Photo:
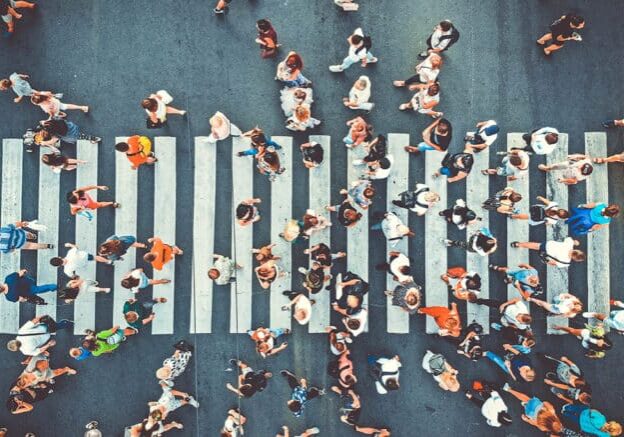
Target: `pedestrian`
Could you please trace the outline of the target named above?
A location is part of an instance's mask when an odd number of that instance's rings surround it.
[[[131,290],[134,294],[138,293],[142,289],[149,287],[147,286],[156,285],[167,284],[172,281],[169,279],[150,279],[144,272],[143,268],[136,268],[127,273],[121,280],[121,285],[125,288]]]
[[[568,268],[572,262],[583,262],[586,258],[585,254],[580,250],[574,248],[580,245],[580,241],[567,237],[561,242],[553,240],[541,243],[531,242],[520,242],[514,241],[509,245],[513,248],[523,248],[531,250],[539,251],[540,259],[546,264],[561,268]]]
[[[290,51],[284,60],[278,64],[275,79],[283,82],[285,86],[289,88],[298,87],[312,87],[312,82],[305,77],[302,73],[304,66],[303,60],[299,54],[294,51]]]
[[[287,118],[285,127],[290,130],[295,131],[300,131],[302,132],[308,129],[313,128],[321,124],[321,121],[315,118],[311,117],[311,109],[309,105],[304,103],[296,106],[291,116]]]
[[[530,226],[536,226],[542,224],[549,226],[557,224],[559,220],[566,220],[570,215],[568,211],[560,207],[558,203],[541,196],[537,196],[538,203],[530,207],[529,214],[523,213],[513,214],[509,217],[513,219],[527,220]]]
[[[538,272],[534,267],[529,264],[524,263],[520,263],[517,269],[511,269],[507,267],[490,264],[489,268],[497,272],[501,272],[505,274],[504,283],[511,284],[518,290],[523,299],[528,300],[533,295],[537,295],[543,292],[539,277]]]
[[[386,212],[382,221],[371,226],[370,230],[381,230],[383,233],[389,245],[393,247],[401,240],[405,237],[413,237],[415,236],[414,232],[409,229],[394,212]]]
[[[431,84],[437,81],[438,76],[441,70],[443,63],[442,57],[436,53],[430,53],[424,60],[415,66],[416,74],[405,80],[397,80],[392,82],[395,87],[408,87],[413,90],[412,86],[415,84]]]
[[[163,127],[166,123],[168,114],[172,114],[184,116],[186,115],[186,111],[175,108],[169,105],[173,101],[173,97],[165,90],[161,90],[149,95],[149,97],[142,100],[141,105],[147,114],[147,128],[158,128]]]
[[[77,277],[68,281],[65,287],[57,291],[57,299],[61,300],[68,304],[74,302],[81,293],[95,293],[97,292],[110,293],[111,289],[108,287],[100,287],[97,281],[88,279],[84,279]]]
[[[545,127],[533,130],[531,133],[523,134],[522,139],[527,143],[523,150],[540,155],[546,155],[552,153],[558,144],[559,136],[559,132],[556,128],[548,127]]]
[[[469,237],[467,241],[443,239],[443,243],[448,247],[459,247],[471,253],[475,253],[480,256],[488,256],[497,250],[497,239],[493,236],[488,228],[481,228],[481,229],[472,233]]]
[[[214,144],[218,141],[227,139],[230,135],[238,137],[242,135],[242,131],[227,118],[224,114],[218,111],[210,117],[209,121],[211,132],[207,139],[208,142]]]
[[[37,285],[36,280],[32,276],[28,275],[28,270],[23,269],[19,271],[11,273],[5,277],[3,282],[0,286],[0,293],[10,302],[28,302],[40,305],[46,305],[45,301],[38,295],[43,293],[56,291],[57,287],[56,283]]]
[[[70,158],[66,156],[56,153],[50,153],[48,154],[42,154],[41,159],[42,163],[50,167],[53,172],[59,174],[64,170],[67,171],[72,171],[76,169],[80,164],[86,164],[87,161]]]
[[[4,254],[8,254],[18,250],[28,250],[53,249],[55,244],[37,243],[37,230],[33,229],[36,227],[42,227],[35,221],[27,221],[21,220],[14,223],[9,223],[8,225],[0,227],[0,252]]]
[[[10,413],[15,415],[29,412],[34,409],[34,404],[44,399],[53,392],[52,384],[46,383],[41,383],[34,386],[25,388],[21,390],[11,390],[9,393],[9,398],[7,399],[6,406]]]
[[[391,297],[392,305],[400,308],[405,311],[410,315],[416,314],[422,302],[422,295],[421,293],[422,287],[413,282],[409,283],[402,283],[396,286],[394,290],[385,290],[385,295]]]
[[[359,221],[362,217],[362,213],[358,211],[352,201],[345,194],[345,198],[340,204],[334,205],[329,205],[325,206],[325,210],[332,212],[337,212],[338,216],[338,222],[347,228],[354,227]]]
[[[303,267],[299,267],[298,271],[304,276],[303,282],[302,284],[307,291],[312,294],[316,294],[321,291],[325,282],[331,280],[332,276],[329,274],[325,274],[325,270],[323,266],[316,262],[313,262],[309,270]]]
[[[364,175],[360,176],[367,178],[371,180],[382,180],[387,179],[392,171],[392,168],[394,164],[394,156],[388,153],[386,156],[375,162],[369,164],[366,170]]]
[[[274,258],[254,268],[255,275],[261,287],[266,290],[270,288],[272,283],[279,278],[286,277],[288,274],[277,262]]]
[[[290,311],[294,319],[301,325],[305,325],[309,323],[312,311],[312,306],[316,303],[314,299],[309,299],[305,293],[292,291],[284,291],[283,294],[288,297],[290,301],[289,304],[282,306],[282,311]]]
[[[474,321],[464,329],[464,338],[457,344],[457,353],[466,357],[473,361],[479,361],[483,356],[483,348],[481,342],[481,336],[483,332],[483,326]]]
[[[138,299],[132,298],[125,302],[122,310],[125,320],[130,327],[139,330],[144,326],[152,322],[156,315],[153,309],[156,304],[162,303],[166,303],[167,299],[163,297],[159,297],[146,301],[139,301]]]
[[[134,328],[128,327],[122,330],[118,325],[114,325],[112,328],[95,333],[93,331],[89,331],[87,335],[83,340],[81,344],[82,348],[89,352],[92,356],[97,357],[106,353],[106,354],[114,352],[121,344],[127,340],[127,337],[137,334],[138,330]]]
[[[474,157],[467,148],[463,152],[452,154],[448,152],[445,155],[441,163],[441,166],[438,171],[433,174],[433,177],[436,178],[442,175],[446,176],[449,184],[466,178],[470,172],[474,163]]]
[[[68,202],[70,205],[70,212],[73,216],[79,214],[91,219],[93,214],[89,211],[94,211],[100,208],[108,207],[119,208],[122,206],[118,202],[112,201],[97,201],[87,192],[96,190],[107,191],[109,186],[101,185],[90,185],[77,188],[68,193],[66,197]]]
[[[427,43],[428,49],[419,54],[419,56],[422,60],[432,53],[441,53],[447,50],[458,41],[460,35],[458,31],[450,20],[443,20],[433,28],[433,33],[427,38]]]
[[[340,393],[346,394],[357,382],[357,378],[355,374],[353,361],[352,359],[350,350],[346,350],[328,364],[328,374],[332,377],[337,379],[337,385],[332,386],[330,390]]]
[[[355,3],[354,0],[333,0],[336,5],[346,12],[354,11],[358,11],[359,9],[359,4]]]
[[[583,17],[572,13],[568,13],[563,15],[552,23],[549,27],[549,32],[545,34],[536,41],[537,45],[544,46],[543,50],[544,54],[548,56],[553,52],[562,48],[565,42],[570,40],[581,41],[582,39],[580,35],[575,31],[582,29],[585,25],[585,21]],[[545,46],[546,42],[553,40],[552,41],[551,45]]]
[[[547,311],[549,316],[559,316],[567,318],[574,318],[583,311],[583,304],[577,297],[569,293],[559,293],[553,297],[552,303],[531,297],[526,300],[533,303]]]
[[[342,258],[346,257],[346,252],[342,251],[336,253],[332,253],[330,248],[324,243],[320,243],[313,246],[308,249],[304,249],[303,253],[309,255],[312,262],[317,264],[323,268],[328,269],[332,267],[333,260]]]
[[[339,306],[338,303],[332,303],[332,309],[343,316],[342,321],[343,324],[352,337],[356,337],[366,331],[368,324],[368,310],[362,307],[361,303],[355,308],[344,309]]]
[[[332,354],[337,356],[341,354],[348,349],[348,345],[352,344],[353,340],[350,333],[345,331],[340,331],[334,326],[329,326],[324,329],[328,336],[330,347]]]
[[[34,134],[34,144],[45,147],[49,147],[54,153],[60,153],[59,148],[63,142],[71,144],[76,144],[78,140],[86,140],[94,144],[100,143],[101,138],[93,135],[83,133],[78,125],[70,121],[63,119],[48,119],[40,122],[38,126],[33,130]]]
[[[393,278],[393,280],[402,284],[410,284],[414,282],[414,279],[411,273],[411,269],[410,265],[411,261],[409,257],[400,252],[392,250],[388,254],[388,262],[380,264],[376,266],[376,270],[386,270]]]
[[[261,57],[266,59],[275,56],[279,47],[277,34],[269,19],[261,19],[256,22],[256,28],[258,32],[258,35],[255,41],[260,47],[261,52]]]
[[[489,198],[483,202],[482,207],[487,210],[499,212],[504,215],[509,215],[517,214],[520,210],[514,205],[522,200],[522,195],[509,186],[504,189],[497,192],[494,196]]]
[[[332,391],[339,395],[342,405],[340,409],[341,416],[340,417],[341,422],[353,427],[359,419],[361,411],[361,403],[359,395],[351,388],[344,391],[333,385]]]
[[[480,220],[481,220],[472,209],[469,209],[464,199],[456,199],[455,203],[452,208],[449,208],[439,212],[439,215],[443,217],[448,223],[453,224],[460,230],[466,229],[466,227]]]
[[[444,306],[438,306],[422,307],[417,310],[418,314],[424,314],[433,318],[438,327],[437,335],[442,336],[460,337],[461,331],[461,321],[456,302],[452,302],[450,309]]]
[[[369,102],[371,94],[371,82],[368,76],[362,75],[356,80],[349,93],[349,97],[343,98],[343,104],[348,108],[356,110],[364,110],[369,112],[374,108],[374,103]]]
[[[359,179],[351,182],[349,189],[341,189],[340,194],[344,195],[361,208],[365,210],[369,208],[373,201],[376,191],[371,181],[364,179]]]
[[[491,299],[477,298],[473,303],[480,305],[484,305],[498,310],[501,316],[500,320],[500,324],[496,323],[492,323],[492,328],[498,330],[504,327],[510,326],[518,330],[523,331],[530,330],[530,326],[532,319],[527,306],[521,298],[516,298],[506,301]]]
[[[469,132],[464,138],[466,148],[469,147],[475,154],[491,146],[496,141],[500,128],[495,120],[488,120],[477,123],[477,130],[474,132]]]
[[[561,177],[558,178],[558,182],[568,185],[574,185],[587,179],[593,171],[593,166],[591,158],[589,156],[581,154],[573,154],[568,156],[566,161],[564,161],[548,165],[544,164],[540,164],[537,168],[545,172],[556,171],[556,170],[561,171]]]
[[[116,236],[118,235],[112,235],[105,240],[98,248],[97,254],[112,262],[120,260],[123,260],[123,257],[131,247],[138,248],[147,248],[146,244],[138,242],[136,237],[128,235]]]
[[[535,380],[536,374],[535,370],[529,355],[524,353],[519,350],[515,349],[512,345],[505,343],[502,348],[506,351],[505,357],[502,357],[491,351],[485,351],[484,356],[501,368],[503,371],[515,381],[521,380],[527,382],[532,382]]]
[[[416,146],[405,146],[405,150],[410,153],[419,154],[417,153],[433,150],[441,152],[446,152],[451,141],[452,137],[452,124],[446,119],[442,118],[438,118],[429,125],[422,133],[422,137],[423,141]]]
[[[256,372],[246,363],[240,360],[233,359],[229,361],[231,365],[236,367],[238,374],[238,382],[236,387],[229,383],[226,384],[226,388],[239,396],[239,397],[250,398],[256,393],[262,392],[267,387],[268,381],[273,376],[271,372],[267,370],[263,370]]]
[[[286,169],[281,166],[279,155],[277,151],[269,147],[261,150],[255,156],[257,169],[259,170],[260,174],[267,175],[269,181],[274,182],[278,175],[282,174]]]
[[[402,208],[408,209],[419,216],[423,216],[426,212],[440,200],[440,195],[430,190],[429,186],[421,183],[417,183],[413,191],[405,191],[399,194],[399,199],[392,200],[393,205]]]
[[[256,344],[256,351],[264,358],[274,355],[287,348],[288,344],[286,341],[276,347],[276,343],[280,337],[290,334],[290,329],[284,328],[268,328],[260,327],[253,330],[246,331],[247,333]]]
[[[170,386],[174,386],[174,380],[184,372],[189,363],[194,351],[194,346],[184,340],[182,340],[173,345],[175,350],[173,354],[164,360],[161,367],[156,371],[156,376],[160,383],[165,383]]]
[[[311,169],[318,168],[322,164],[324,156],[324,150],[321,144],[315,141],[311,141],[307,143],[301,144],[300,148],[304,165],[306,168]]]
[[[17,96],[12,100],[16,103],[20,103],[24,97],[29,97],[33,95],[37,91],[33,89],[28,81],[29,77],[28,75],[14,72],[6,79],[0,79],[0,91],[6,91],[10,88]]]
[[[530,158],[528,152],[523,150],[515,149],[508,152],[502,160],[501,164],[496,168],[490,168],[482,170],[481,173],[485,175],[497,175],[506,177],[508,182],[516,180],[528,174]]]
[[[119,152],[124,153],[131,164],[132,170],[137,170],[142,164],[153,165],[158,161],[152,149],[152,142],[147,136],[134,135],[129,137],[126,141],[120,142],[115,145],[115,149]]]
[[[439,118],[443,116],[443,112],[434,111],[434,108],[440,103],[440,86],[438,81],[431,84],[420,84],[412,85],[412,88],[417,91],[409,101],[400,105],[399,110],[404,111],[409,109],[419,113],[426,114],[434,118]]]
[[[324,391],[314,386],[309,387],[308,382],[305,378],[297,379],[296,375],[287,370],[282,370],[280,373],[287,381],[292,391],[291,398],[287,403],[288,409],[292,412],[295,417],[301,417],[302,414],[307,403],[314,398],[324,395]]]
[[[341,72],[345,70],[355,63],[360,62],[363,68],[369,64],[378,62],[377,58],[373,56],[370,50],[372,46],[372,40],[370,36],[365,36],[361,28],[357,28],[347,39],[349,46],[348,54],[340,65],[330,65],[328,69],[332,72]]]
[[[596,231],[604,227],[608,226],[613,218],[618,216],[621,208],[616,204],[612,204],[591,202],[586,204],[581,204],[572,209],[571,217],[566,220],[566,224],[568,224],[571,235],[576,236],[586,235],[587,233]]]
[[[65,103],[61,102],[59,98],[56,95],[49,91],[40,91],[32,93],[31,97],[31,103],[41,108],[48,115],[50,119],[59,118],[64,118],[67,114],[62,111],[71,110],[80,110],[85,113],[89,113],[89,107],[84,105],[80,105]]]
[[[7,350],[14,352],[18,351],[27,356],[37,356],[45,353],[56,344],[56,340],[51,339],[51,334],[64,329],[69,329],[73,327],[73,322],[64,319],[57,322],[51,317],[47,315],[38,316],[27,322],[19,328],[15,339],[11,340],[7,343]]]
[[[443,355],[435,353],[427,349],[422,361],[422,366],[425,371],[433,376],[434,380],[438,383],[439,387],[446,391],[457,392],[460,388],[460,384],[457,378],[458,371],[447,361]]]
[[[65,374],[70,375],[74,375],[78,372],[70,367],[65,367],[54,369],[50,368],[49,358],[43,354],[32,358],[29,362],[25,369],[19,377],[16,383],[16,388],[21,389],[41,383],[47,383],[54,384],[56,377],[61,376]]]
[[[148,239],[148,243],[152,244],[151,250],[143,256],[144,261],[151,263],[153,268],[159,271],[163,269],[164,265],[171,261],[173,261],[176,256],[181,256],[185,252],[176,245],[170,245],[165,243],[158,237],[155,236]]]
[[[261,198],[250,198],[244,200],[239,203],[236,209],[236,215],[237,221],[239,225],[244,227],[259,221],[261,217],[256,206],[257,204],[261,203]]]
[[[449,291],[458,299],[471,301],[477,298],[481,289],[481,276],[475,271],[468,272],[465,268],[460,266],[456,267],[451,267],[440,277],[448,286]]]
[[[372,135],[367,136],[363,146],[367,153],[368,154],[361,159],[356,159],[351,162],[355,166],[363,165],[367,165],[375,163],[381,160],[388,155],[387,146],[387,140],[385,136],[380,134],[371,141]]]
[[[558,382],[574,388],[590,390],[590,388],[583,376],[582,370],[573,362],[565,356],[563,356],[559,359],[546,355],[543,356],[548,361],[549,369],[546,373],[545,378],[546,376],[545,382]],[[553,391],[556,395],[558,393]]]
[[[238,408],[232,408],[228,410],[228,414],[223,427],[220,434],[221,437],[239,437],[244,435],[244,431],[243,427],[247,421],[247,417],[242,414]]]
[[[64,246],[69,249],[64,257],[54,257],[50,260],[50,264],[55,267],[61,268],[62,266],[65,275],[70,278],[81,277],[85,275],[90,266],[90,263],[95,262],[110,264],[112,264],[112,262],[102,256],[89,254],[88,252],[79,249],[77,245],[70,243],[65,243]]]
[[[605,358],[606,352],[612,348],[612,342],[606,335],[605,329],[603,324],[600,322],[594,325],[587,325],[583,328],[576,328],[565,326],[554,326],[552,328],[574,336],[581,341],[582,346],[588,351],[585,356],[596,359]]]
[[[481,413],[486,419],[488,425],[492,427],[498,427],[511,425],[512,418],[504,401],[496,389],[496,385],[486,381],[482,381],[474,380],[471,389],[466,390],[465,394],[468,399],[481,408]]]
[[[583,317],[588,318],[593,318],[601,321],[604,325],[618,333],[624,335],[624,310],[612,310],[608,315],[595,312],[586,312],[582,314]],[[618,307],[624,309],[624,302],[618,300],[610,299],[610,305]]]
[[[155,412],[160,412],[162,419],[165,419],[172,412],[185,405],[190,405],[197,409],[199,405],[198,401],[188,393],[173,389],[166,384],[161,383],[162,393],[160,397],[157,401],[148,403],[151,414]]]
[[[398,390],[400,386],[399,382],[401,363],[399,355],[396,355],[392,357],[387,357],[370,354],[367,357],[367,362],[375,381],[375,386],[378,393],[383,395],[389,393],[389,392]]]
[[[209,268],[208,273],[208,277],[218,285],[226,285],[236,281],[236,277],[235,279],[236,270],[242,268],[234,261],[228,257],[214,253],[212,256],[215,261],[212,267]]]
[[[372,126],[368,124],[364,118],[360,116],[358,116],[346,122],[346,125],[349,126],[349,131],[347,135],[343,139],[344,144],[348,148],[353,148],[358,146],[362,144],[367,141],[372,130]]]
[[[618,436],[622,435],[622,428],[621,424],[615,421],[607,421],[606,417],[597,410],[593,409],[586,405],[581,405],[567,404],[562,407],[561,413],[564,418],[574,424],[574,428],[578,429],[583,432],[593,436],[603,437],[614,436]]]
[[[229,11],[229,4],[230,4],[232,0],[218,0],[213,12],[217,15],[223,14]]]
[[[553,435],[559,435],[563,428],[561,421],[557,416],[553,405],[549,402],[542,401],[536,397],[531,398],[525,394],[511,388],[508,383],[504,385],[503,390],[509,393],[514,397],[519,400],[524,408],[524,413],[522,416],[522,420],[532,425],[541,431]]]

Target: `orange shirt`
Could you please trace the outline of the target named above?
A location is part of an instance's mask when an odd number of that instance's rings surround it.
[[[165,264],[173,259],[173,251],[172,247],[164,243],[160,238],[155,238],[151,249],[150,253],[156,255],[156,259],[151,263],[154,269],[161,270]]]
[[[128,160],[137,168],[143,164],[147,162],[148,157],[150,154],[152,145],[150,139],[144,136],[135,135],[128,138],[127,143],[129,145],[129,149],[126,153]]]

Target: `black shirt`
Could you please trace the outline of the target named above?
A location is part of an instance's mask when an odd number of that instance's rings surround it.
[[[303,156],[303,160],[309,162],[317,164],[321,164],[323,160],[324,156],[324,151],[322,147],[319,143],[314,143],[311,147],[304,148],[302,151]]]
[[[469,173],[471,170],[474,163],[474,158],[471,153],[466,153],[462,152],[451,155],[447,153],[442,162],[442,166],[448,168],[450,172],[451,177],[457,176],[461,172]]]
[[[343,201],[338,210],[338,220],[343,226],[348,226],[358,221],[361,217],[361,215],[350,202],[349,200]],[[345,217],[345,213],[347,210],[351,210],[357,213],[356,218],[352,220]]]
[[[550,29],[554,40],[556,40],[557,36],[561,36],[565,38],[570,38],[574,30],[571,24],[572,15],[565,15],[564,17],[557,20],[550,25]]]
[[[432,143],[437,145],[443,151],[447,150],[452,138],[452,128],[449,123],[449,129],[446,135],[441,135],[435,132],[435,128],[431,130],[429,139]]]
[[[318,262],[322,266],[330,267],[332,261],[331,256],[331,252],[329,247],[323,243],[320,243],[318,248],[311,253],[311,257],[313,261]]]

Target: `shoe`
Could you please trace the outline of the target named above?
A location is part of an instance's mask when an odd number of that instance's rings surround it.
[[[298,270],[298,272],[304,275],[306,275],[308,271],[303,267],[299,267]]]
[[[593,312],[583,312],[582,315],[582,317],[589,319],[594,318],[597,313]]]
[[[318,427],[314,427],[307,430],[307,434],[312,435],[321,433]]]
[[[214,13],[218,15],[223,14],[224,14],[225,10],[223,9],[214,8],[213,11]]]
[[[342,72],[343,70],[343,68],[339,65],[332,65],[328,67],[331,72]]]
[[[524,134],[523,133],[522,138],[527,144],[530,143],[531,139],[531,134],[526,133],[528,134]]]
[[[607,120],[601,123],[604,128],[611,128],[615,127],[615,124],[613,120]]]
[[[121,204],[117,202],[114,202],[112,206],[114,207],[112,208],[116,208],[116,209],[121,207]]]
[[[196,408],[199,408],[199,404],[197,400],[192,396],[189,396],[186,400],[189,404]]]
[[[49,249],[54,249],[55,247],[55,245],[53,244],[48,244],[45,246]]]
[[[441,241],[446,247],[450,247],[451,245],[452,240],[448,239],[441,239]]]
[[[509,391],[511,387],[510,387],[509,383],[505,383],[503,387],[502,386],[502,390],[507,392]]]
[[[234,358],[233,358],[228,361],[229,365],[236,368],[237,366],[238,368],[238,360]]]
[[[102,141],[102,138],[100,137],[92,137],[90,141],[92,144],[96,144]]]
[[[490,326],[491,326],[491,328],[497,331],[500,331],[502,329],[502,325],[498,323],[494,322],[492,322]]]
[[[174,345],[174,348],[183,352],[194,352],[194,346],[184,340],[181,340]]]

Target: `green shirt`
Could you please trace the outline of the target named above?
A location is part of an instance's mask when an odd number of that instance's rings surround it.
[[[126,301],[123,307],[123,312],[124,316],[129,312],[135,312],[138,314],[138,318],[134,323],[127,322],[129,326],[134,328],[139,329],[143,326],[143,320],[151,315],[151,311],[148,311],[141,303],[137,301],[133,303]]]
[[[121,343],[113,344],[109,344],[107,341],[108,338],[116,334],[116,332],[111,329],[103,331],[97,334],[96,339],[96,344],[97,346],[95,350],[90,353],[96,357],[102,354],[111,352],[118,348]]]

